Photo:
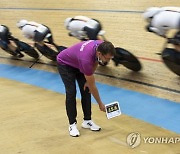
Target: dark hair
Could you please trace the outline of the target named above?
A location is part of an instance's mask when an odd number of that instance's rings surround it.
[[[114,56],[116,52],[114,46],[111,42],[105,41],[99,45],[97,49],[97,51],[101,52],[103,56],[104,55],[109,54],[113,56]]]

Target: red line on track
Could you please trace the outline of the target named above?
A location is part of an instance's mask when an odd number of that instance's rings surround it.
[[[143,57],[137,57],[140,59],[149,61],[158,62],[164,62],[162,60],[154,59]]]

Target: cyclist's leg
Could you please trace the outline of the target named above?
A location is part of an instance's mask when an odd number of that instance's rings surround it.
[[[97,36],[99,32],[101,29],[100,25],[97,26],[97,27],[93,29],[94,28],[90,28],[86,26],[85,28],[84,26],[84,29],[87,33],[89,39],[92,40],[97,40]]]

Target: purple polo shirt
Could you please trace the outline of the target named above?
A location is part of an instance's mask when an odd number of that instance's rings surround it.
[[[84,41],[79,43],[64,50],[57,55],[57,62],[60,64],[68,65],[78,69],[84,74],[88,76],[92,75],[94,73],[93,71],[93,67],[96,61],[96,50],[97,46],[103,42],[104,41],[98,40],[90,40],[88,41]]]

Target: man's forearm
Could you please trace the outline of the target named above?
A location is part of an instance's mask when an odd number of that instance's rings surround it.
[[[97,86],[91,86],[93,87],[89,87],[89,88],[91,92],[91,93],[97,102],[99,104],[103,103],[102,102],[100,98],[99,92],[98,91],[96,87]]]
[[[85,77],[87,81],[88,87],[91,93],[96,100],[99,105],[103,103],[102,102],[97,88],[95,83],[95,79],[93,75],[89,76],[84,75],[86,76]],[[96,66],[95,64],[94,66]]]

